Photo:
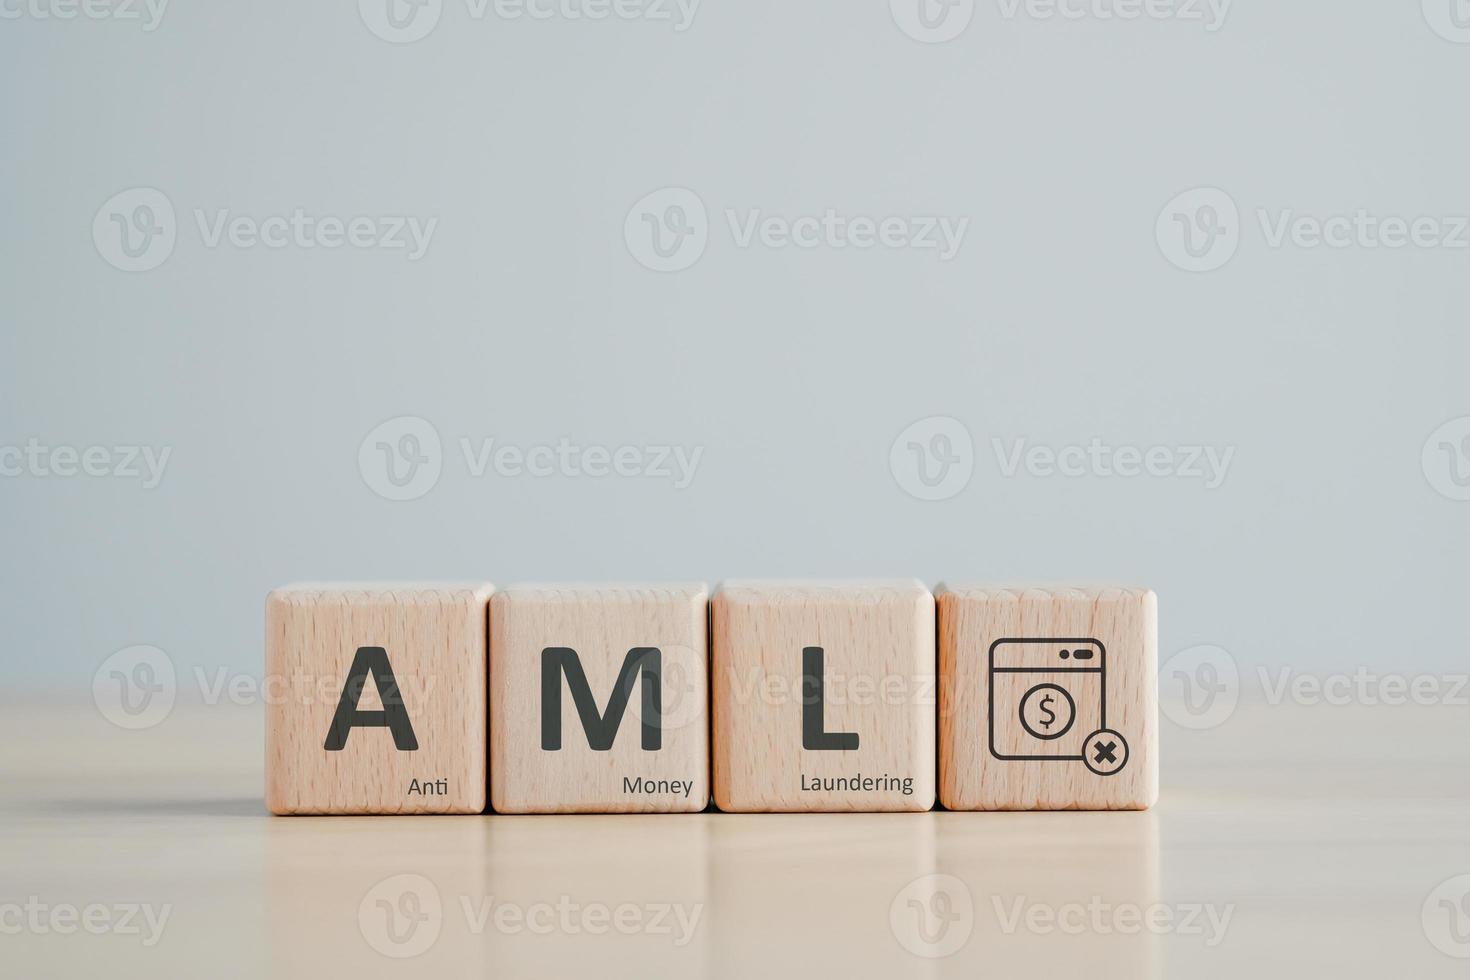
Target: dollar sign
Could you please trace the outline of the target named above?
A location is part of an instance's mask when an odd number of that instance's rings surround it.
[[[1055,699],[1049,692],[1041,699],[1040,706],[1040,710],[1044,713],[1044,717],[1041,723],[1043,727],[1049,730],[1050,726],[1056,721],[1056,713],[1051,709],[1050,705]]]

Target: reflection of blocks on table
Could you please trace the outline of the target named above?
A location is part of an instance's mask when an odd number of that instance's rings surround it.
[[[822,583],[729,582],[721,586],[711,601],[714,785],[716,804],[726,811],[921,811],[930,809],[934,799],[935,745],[934,607],[932,594],[917,579],[886,582]]]
[[[947,808],[961,810],[1052,809],[1144,809],[1156,802],[1158,781],[1157,720],[1157,600],[1149,589],[1101,587],[1029,587],[941,586],[938,596],[940,688],[939,798]]]
[[[273,591],[267,599],[266,677],[267,709],[266,795],[268,807],[277,814],[424,813],[480,813],[485,805],[487,606],[493,587],[488,584],[442,585],[331,585],[295,585]]]
[[[600,812],[696,812],[705,809],[709,801],[707,614],[707,590],[704,584],[677,585],[567,585],[517,586],[498,592],[491,601],[491,792],[494,810],[509,813]]]

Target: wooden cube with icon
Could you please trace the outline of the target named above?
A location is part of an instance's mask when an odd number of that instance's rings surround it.
[[[942,585],[937,594],[940,674],[939,800],[951,810],[1080,810],[1147,809],[1158,796],[1157,599],[1150,589],[1103,586],[1052,586],[1014,587]]]
[[[491,601],[491,794],[493,810],[504,813],[553,813],[696,812],[706,809],[709,800],[707,618],[708,591],[704,584],[664,585],[521,585],[498,592]]]
[[[711,602],[714,793],[718,808],[730,811],[923,811],[932,808],[935,792],[935,609],[932,594],[917,580],[863,582],[727,582],[718,589]]]
[[[266,794],[268,809],[277,814],[390,814],[481,813],[485,808],[487,717],[487,609],[493,585],[475,583],[458,585],[301,584],[278,589],[268,595],[266,618]]]

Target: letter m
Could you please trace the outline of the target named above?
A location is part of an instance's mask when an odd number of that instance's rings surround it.
[[[591,748],[595,751],[610,751],[640,673],[642,682],[641,747],[646,751],[661,750],[661,651],[656,647],[637,647],[628,651],[603,714],[599,712],[577,653],[572,648],[548,647],[543,650],[541,677],[542,707],[541,748],[546,751],[560,751],[562,747],[562,716],[561,675],[565,675],[571,696]]]

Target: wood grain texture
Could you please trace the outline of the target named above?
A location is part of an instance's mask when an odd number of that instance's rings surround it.
[[[719,588],[711,602],[714,789],[717,806],[726,811],[921,811],[931,809],[935,795],[935,609],[932,594],[917,580],[841,583],[727,582]],[[803,649],[818,646],[824,651],[825,731],[858,735],[858,748],[810,750],[803,747]],[[867,789],[860,779],[877,780]]]
[[[481,813],[485,808],[487,716],[487,605],[494,586],[479,583],[444,585],[310,584],[289,586],[269,593],[266,615],[267,724],[266,729],[266,792],[268,808],[276,814],[344,814]],[[417,741],[417,750],[400,751],[387,727],[353,728],[340,751],[326,751],[325,743],[348,672],[360,647],[381,647],[386,651]],[[376,684],[369,679],[357,707],[366,711],[381,707]],[[420,787],[443,780],[443,793],[411,792],[416,779]]]
[[[941,585],[937,592],[940,672],[939,797],[947,808],[959,810],[1064,810],[1147,809],[1158,796],[1157,601],[1152,590],[1102,586],[1046,586],[1020,587]],[[1126,758],[1116,745],[1110,752],[1123,766],[1103,775],[1089,767],[1084,756],[1099,757],[1086,738],[1102,727],[1118,734],[1127,745]],[[1119,740],[1104,735],[1098,743],[1104,747]],[[1101,770],[1113,769],[1104,756]]]
[[[493,810],[506,813],[639,812],[696,812],[707,808],[709,797],[707,586],[701,583],[662,585],[519,585],[497,593],[491,601],[491,794]],[[543,750],[541,687],[543,652],[549,647],[575,650],[599,714],[604,712],[630,649],[657,647],[661,664],[661,745],[655,750],[642,748],[641,674],[609,750],[593,750],[575,705],[569,680],[560,678],[562,748]]]

